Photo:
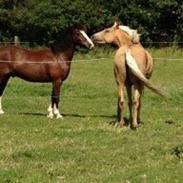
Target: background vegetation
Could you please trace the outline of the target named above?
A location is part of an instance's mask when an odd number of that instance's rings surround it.
[[[100,183],[165,183],[183,182],[182,172],[183,168],[183,132],[182,113],[183,83],[182,79],[183,71],[183,62],[165,59],[156,61],[152,80],[170,95],[166,101],[146,89],[143,97],[142,114],[142,127],[135,131],[126,128],[122,129],[116,128],[112,125],[116,118],[116,86],[112,72],[114,52],[108,48],[109,53],[97,48],[89,54],[82,54],[76,55],[75,59],[90,59],[102,57],[108,58],[98,61],[93,61],[73,63],[70,76],[64,83],[61,94],[60,110],[64,116],[64,120],[46,119],[46,111],[50,102],[51,84],[38,84],[25,82],[17,78],[10,81],[6,89],[3,99],[4,115],[0,116],[0,182],[5,183],[24,182],[28,183],[35,182],[44,182],[81,183],[85,182]],[[114,20],[119,19],[125,24],[138,29],[144,41],[182,41],[183,19],[183,4],[182,0],[107,0],[74,0],[38,0],[0,0],[0,41],[12,41],[15,34],[23,41],[29,41],[41,45],[53,38],[60,28],[65,28],[78,23],[82,23],[90,29],[90,33],[112,24]],[[172,48],[151,49],[152,57],[165,58],[183,58],[182,49]],[[124,116],[128,117],[127,106]]]
[[[148,41],[183,41],[183,1],[181,0],[129,0],[73,0],[64,0],[60,1],[56,0],[0,0],[0,41],[13,40],[14,35],[18,35],[22,41],[29,41],[39,43],[41,44],[46,42],[53,38],[55,34],[62,28],[68,27],[74,24],[79,23],[86,25],[90,30],[92,32],[106,26],[110,25],[115,20],[119,20],[124,24],[131,26],[133,28],[137,28],[142,35],[143,40]]]

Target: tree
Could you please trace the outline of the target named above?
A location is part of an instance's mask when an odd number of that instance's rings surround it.
[[[56,0],[0,0],[0,40],[13,40],[14,35],[18,35],[22,40],[34,42],[42,44],[54,38],[59,31],[75,24],[82,24],[88,27],[91,31],[95,31],[110,25],[117,19],[121,21],[122,23],[138,30],[142,35],[143,40],[148,41],[179,41],[183,40],[182,32],[183,24],[183,2],[180,0],[130,0],[132,1],[124,0],[81,0],[64,0],[60,1]]]

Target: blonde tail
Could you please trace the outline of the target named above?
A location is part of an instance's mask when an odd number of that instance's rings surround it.
[[[143,74],[138,67],[138,66],[135,60],[131,54],[131,51],[129,50],[127,50],[126,55],[126,62],[129,68],[134,75],[147,87],[157,94],[163,97],[165,96],[162,92],[151,83],[150,80],[147,79]]]

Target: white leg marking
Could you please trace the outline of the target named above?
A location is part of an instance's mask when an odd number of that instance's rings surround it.
[[[51,105],[51,103],[48,108],[48,113],[47,117],[53,119],[54,115],[53,113],[53,109]]]
[[[2,96],[0,96],[0,115],[5,113],[4,112],[2,109]]]
[[[63,117],[60,113],[58,109],[58,107],[57,109],[55,104],[53,110],[54,115],[56,115],[56,118],[59,119],[59,118],[63,119]]]
[[[87,41],[91,44],[90,49],[94,47],[94,45],[92,41],[82,29],[81,31],[80,31],[83,36],[84,37],[85,37]]]
[[[48,108],[48,112],[52,112],[53,108],[52,110],[52,105],[50,104]]]

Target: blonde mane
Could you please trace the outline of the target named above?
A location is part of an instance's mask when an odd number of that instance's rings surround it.
[[[132,36],[132,42],[135,43],[139,43],[140,41],[140,34],[138,34],[137,30],[133,29],[129,28],[131,27],[120,25],[119,28],[123,31],[127,33],[131,38]]]

